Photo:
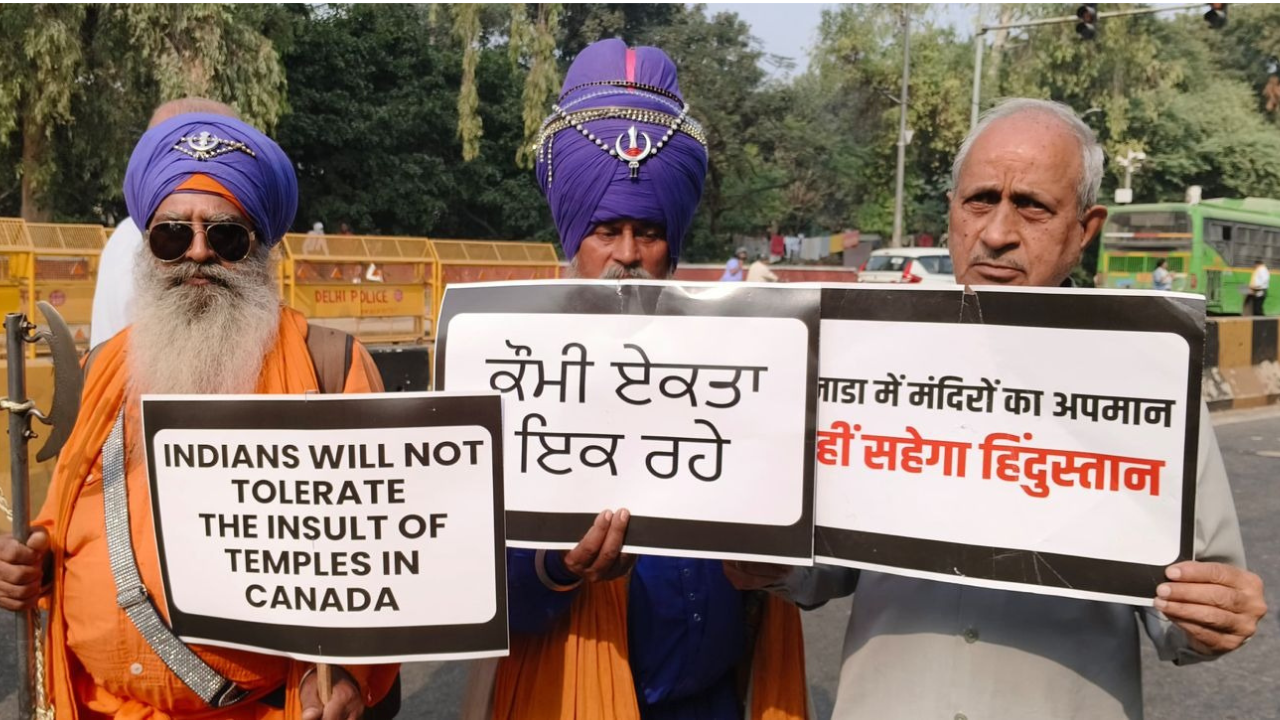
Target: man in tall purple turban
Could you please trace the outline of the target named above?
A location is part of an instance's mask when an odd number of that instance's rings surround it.
[[[630,514],[622,509],[601,511],[578,545],[568,552],[508,550],[508,580],[512,653],[498,664],[490,708],[481,715],[498,720],[572,720],[594,718],[621,720],[736,720],[764,717],[800,720],[805,714],[805,688],[798,616],[793,606],[736,590],[727,582],[720,561],[620,554]],[[542,128],[537,148],[537,179],[549,203],[565,253],[577,278],[666,278],[676,265],[700,197],[707,169],[706,139],[681,95],[674,64],[662,50],[651,47],[628,48],[621,40],[605,40],[586,47],[569,69],[560,98]],[[789,620],[791,632],[777,631]],[[748,680],[752,707],[746,708]]]
[[[566,257],[570,259],[577,275],[585,278],[666,277],[678,260],[702,192],[707,169],[706,137],[700,125],[692,119],[679,87],[674,64],[661,49],[650,47],[628,48],[621,40],[605,40],[592,45],[581,52],[566,75],[563,91],[541,130],[537,150],[537,179],[549,203]]]
[[[280,305],[271,251],[289,228],[297,207],[297,185],[291,162],[275,142],[247,124],[223,115],[192,113],[162,121],[144,134],[130,158],[123,189],[131,216],[144,233],[134,260],[136,288],[133,325],[97,347],[88,362],[80,415],[57,466],[46,503],[28,543],[0,536],[0,608],[28,609],[43,592],[51,592],[48,694],[57,718],[211,718],[268,720],[338,718],[353,720],[385,696],[395,679],[396,666],[333,667],[334,686],[327,703],[320,702],[311,663],[235,649],[186,644],[171,633],[151,598],[163,596],[156,541],[151,529],[139,401],[142,394],[303,393],[322,389],[306,318]],[[342,387],[324,388],[331,393],[381,391],[381,381],[365,349],[335,337],[336,354],[353,358]]]

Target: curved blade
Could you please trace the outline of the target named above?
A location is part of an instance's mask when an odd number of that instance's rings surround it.
[[[49,327],[48,342],[51,349],[54,373],[54,392],[51,409],[47,414],[50,429],[48,439],[36,456],[37,461],[42,462],[57,455],[69,437],[78,415],[83,381],[81,368],[73,336],[66,322],[52,306],[43,301],[37,301],[37,307]]]

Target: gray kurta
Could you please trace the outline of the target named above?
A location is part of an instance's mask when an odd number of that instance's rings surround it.
[[[1143,717],[1138,636],[1140,625],[1152,639],[1161,658],[1183,664],[1206,659],[1188,648],[1185,633],[1151,608],[977,588],[865,571],[857,581],[852,613],[844,644],[844,658],[833,720],[869,719],[1026,720],[1034,718],[1074,718],[1100,720]],[[1221,455],[1206,409],[1202,406],[1198,458],[1195,540],[1196,559],[1244,566],[1244,553],[1237,517]],[[856,573],[843,567],[796,568],[775,591],[809,607],[852,592]]]

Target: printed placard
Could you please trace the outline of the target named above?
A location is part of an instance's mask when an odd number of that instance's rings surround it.
[[[156,533],[168,612],[174,632],[188,642],[248,649],[319,662],[361,663],[472,658],[506,654],[507,635],[502,468],[502,407],[497,394],[452,395],[407,393],[392,395],[143,396],[143,420]]]
[[[445,295],[437,356],[437,383],[448,391],[499,390],[506,401],[508,543],[519,547],[573,548],[601,510],[626,508],[631,512],[626,551],[697,557],[755,559],[801,564],[812,562],[812,474],[819,290],[748,285],[597,281],[563,281],[450,286]]]
[[[1203,335],[1203,299],[1177,295],[981,288],[967,296],[962,289],[900,291],[828,288],[824,290],[818,412],[816,552],[819,561],[975,585],[1150,605],[1168,564],[1191,558]]]

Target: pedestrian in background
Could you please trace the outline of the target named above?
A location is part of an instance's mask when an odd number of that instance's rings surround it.
[[[769,259],[767,255],[762,255],[753,263],[748,270],[746,280],[750,282],[778,282],[779,278],[776,274],[772,272],[769,266]]]
[[[1172,289],[1172,275],[1167,268],[1167,260],[1162,258],[1157,263],[1152,276],[1153,284],[1153,288],[1158,291],[1168,291]]]
[[[1263,260],[1259,259],[1256,263],[1251,279],[1249,287],[1252,304],[1252,316],[1264,316],[1264,305],[1269,287],[1270,272]]]
[[[739,247],[735,253],[735,257],[731,258],[726,265],[725,270],[720,279],[721,281],[740,282],[744,280],[745,276],[745,267],[748,256],[745,247]]]

